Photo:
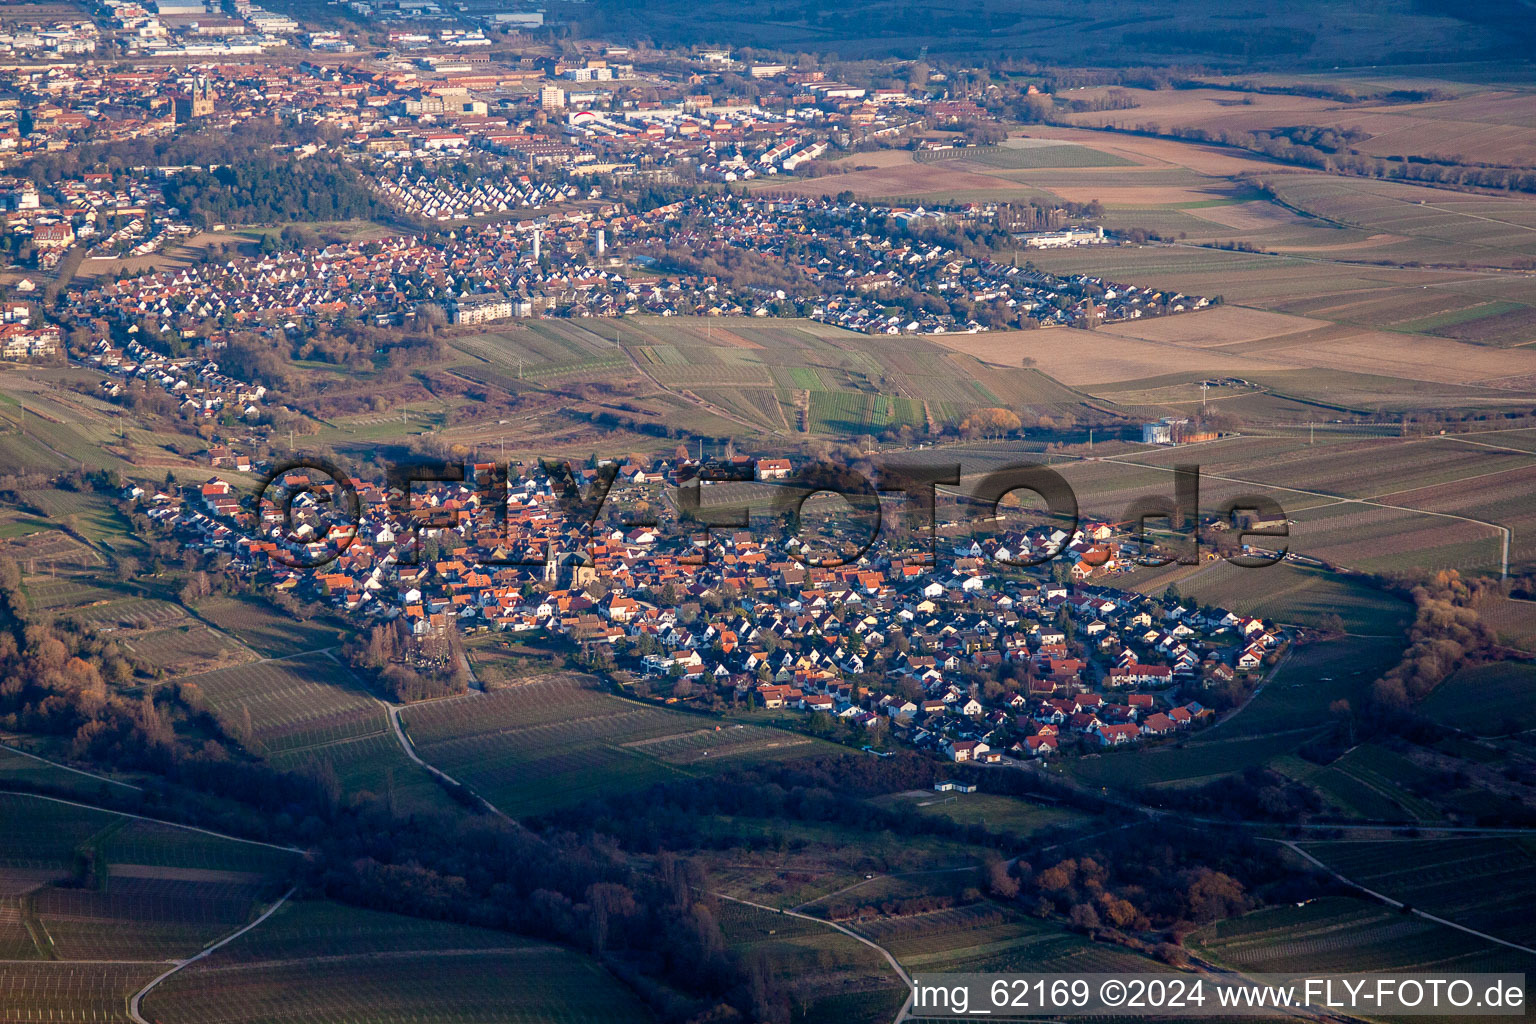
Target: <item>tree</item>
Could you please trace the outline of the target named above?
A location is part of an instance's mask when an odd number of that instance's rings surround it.
[[[1090,904],[1076,904],[1072,908],[1068,916],[1069,921],[1073,927],[1090,934],[1096,931],[1101,925],[1099,915]]]
[[[989,438],[1002,436],[1022,428],[1022,422],[1016,414],[1006,408],[990,407],[975,410],[962,422],[960,428],[962,432],[980,435]]]

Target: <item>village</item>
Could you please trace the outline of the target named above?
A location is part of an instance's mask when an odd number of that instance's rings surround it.
[[[877,545],[849,564],[823,567],[794,556],[799,544],[767,530],[714,529],[703,536],[656,525],[624,525],[629,506],[696,479],[700,464],[681,455],[669,464],[617,466],[608,514],[593,525],[586,541],[572,537],[560,480],[538,466],[508,480],[504,516],[497,509],[494,466],[478,464],[467,482],[413,485],[412,520],[404,520],[384,488],[357,482],[357,523],[341,527],[320,513],[347,500],[336,483],[308,470],[285,473],[283,484],[300,492],[289,524],[286,502],[245,506],[238,491],[218,476],[195,488],[126,495],[156,527],[192,550],[229,559],[224,571],[261,591],[336,609],[366,629],[386,624],[422,641],[452,632],[486,642],[565,644],[633,694],[671,703],[723,701],[782,717],[791,727],[843,731],[867,745],[896,742],[955,760],[987,764],[1143,744],[1206,725],[1257,681],[1295,635],[1259,619],[1115,588],[1107,580],[1136,560],[1138,548],[1107,522],[1084,522],[1070,533],[1050,525],[1014,530],[991,545],[946,535],[936,559],[920,550]],[[1011,568],[1009,553],[1056,548],[1061,558],[1029,572]],[[736,458],[760,480],[773,480],[788,460]],[[212,464],[239,469],[235,456],[222,446],[209,453]],[[575,469],[573,478],[591,485],[597,470]]]
[[[546,217],[529,226],[489,226],[446,238],[397,237],[208,263],[99,283],[70,294],[64,315],[97,334],[143,325],[178,327],[217,343],[221,329],[263,325],[274,331],[363,318],[380,325],[401,324],[430,305],[458,323],[460,310],[499,300],[508,304],[493,316],[464,317],[463,322],[521,316],[716,315],[803,316],[866,333],[933,334],[982,331],[991,326],[1081,326],[1206,308],[1211,299],[1114,282],[1090,275],[1058,276],[1025,266],[962,253],[938,240],[925,242],[921,227],[943,228],[957,218],[949,214],[814,200],[711,199],[700,196],[640,214],[608,202],[588,217]],[[733,249],[774,262],[773,280],[746,273],[734,281],[724,268]],[[637,272],[612,254],[618,241],[634,254]],[[890,221],[894,230],[871,232]]]

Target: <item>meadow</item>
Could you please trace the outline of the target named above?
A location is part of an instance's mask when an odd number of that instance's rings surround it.
[[[1004,795],[981,793],[959,794],[921,790],[902,793],[876,799],[875,804],[887,807],[911,807],[923,814],[943,817],[961,824],[980,825],[994,832],[1006,833],[1024,838],[1041,831],[1063,826],[1088,827],[1093,821],[1091,816],[1070,808],[1037,804]]]

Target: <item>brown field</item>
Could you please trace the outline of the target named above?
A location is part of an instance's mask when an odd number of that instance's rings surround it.
[[[1034,332],[1003,332],[935,337],[935,341],[952,349],[998,365],[1017,365],[1024,356],[1032,357],[1044,372],[1071,386],[1148,378],[1183,372],[1243,376],[1247,371],[1318,368],[1441,383],[1482,383],[1536,373],[1536,351],[1493,349],[1454,341],[1334,325],[1247,308],[1231,306],[1210,310],[1099,327],[1092,340],[1058,329]]]
[[[1459,156],[1462,160],[1522,167],[1536,162],[1536,122],[1528,93],[1508,91],[1476,92],[1450,100],[1407,104],[1351,104],[1315,97],[1246,93],[1223,89],[1154,90],[1129,89],[1139,106],[1132,109],[1068,115],[1074,123],[1088,127],[1130,126],[1140,122],[1155,122],[1164,128],[1187,127],[1249,131],[1303,124],[1363,131],[1371,137],[1354,144],[1363,153],[1380,156],[1415,155]],[[1063,93],[1064,98],[1089,99],[1107,92],[1109,87],[1092,87]],[[1446,88],[1448,83],[1419,84]]]
[[[1105,328],[1105,333],[1196,347],[1224,346],[1293,334],[1326,326],[1326,322],[1307,318],[1231,305],[1224,305],[1192,314],[1154,318]]]

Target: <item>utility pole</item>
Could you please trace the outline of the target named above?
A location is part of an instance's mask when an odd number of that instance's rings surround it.
[[[1315,443],[1315,421],[1313,422],[1309,422],[1309,447]]]

